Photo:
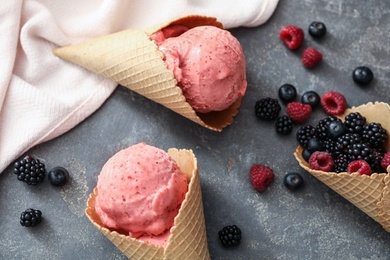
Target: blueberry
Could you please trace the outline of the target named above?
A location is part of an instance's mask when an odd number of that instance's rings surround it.
[[[355,68],[353,72],[352,77],[354,82],[360,85],[367,85],[372,82],[372,81],[374,77],[373,73],[370,68],[369,68],[365,66],[360,66],[356,68]]]
[[[320,103],[320,98],[319,94],[314,91],[308,91],[304,93],[301,98],[301,103],[306,104],[308,104],[313,108],[317,107]]]
[[[315,138],[312,138],[308,140],[307,144],[307,148],[310,152],[314,153],[312,152],[319,151],[323,151],[324,149],[323,145],[319,139]]]
[[[328,135],[331,139],[335,140],[339,137],[343,135],[346,131],[346,128],[343,122],[336,120],[337,121],[332,121],[329,125],[328,130],[327,128],[328,134]]]
[[[287,103],[290,102],[294,101],[297,95],[297,93],[296,89],[293,85],[289,84],[283,84],[279,89],[278,93],[279,97],[282,101]]]
[[[311,36],[317,38],[323,37],[326,34],[327,30],[325,24],[321,22],[317,21],[313,21],[310,25],[308,31]]]
[[[67,182],[69,178],[69,174],[67,170],[65,168],[61,167],[56,167],[52,169],[51,169],[48,174],[48,179],[51,184],[55,186],[61,186],[67,183]]]
[[[312,153],[313,152],[310,152],[306,147],[302,152],[302,157],[308,162]]]
[[[304,181],[301,175],[297,173],[293,172],[289,173],[284,176],[284,180],[283,182],[286,187],[291,190],[294,190],[299,188],[303,185]]]

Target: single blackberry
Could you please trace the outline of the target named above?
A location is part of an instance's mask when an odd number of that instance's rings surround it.
[[[46,171],[45,166],[43,163],[41,163],[39,159],[34,159],[34,158],[30,156],[25,156],[21,161],[15,162],[13,172],[18,176],[18,180],[34,186],[41,182],[43,182],[45,175]]]
[[[282,117],[278,117],[275,125],[276,129],[276,132],[279,134],[287,135],[287,134],[291,133],[291,132],[293,128],[293,123],[290,117],[288,116],[280,116]]]
[[[307,147],[307,143],[309,139],[313,138],[315,136],[315,132],[316,128],[314,126],[310,125],[305,125],[307,126],[303,126],[297,131],[296,138],[299,144],[303,146],[303,147]]]
[[[328,130],[330,123],[334,121],[338,121],[342,122],[340,119],[334,116],[330,115],[330,116],[324,118],[320,120],[316,126],[316,135],[319,139],[324,140],[328,138]]]
[[[258,100],[255,105],[255,116],[262,120],[270,121],[278,117],[281,107],[277,99],[273,99],[269,97]]]
[[[225,226],[224,228],[220,230],[218,234],[220,240],[225,247],[237,246],[240,244],[241,238],[241,230],[235,225],[228,225],[230,226]]]
[[[384,145],[387,139],[387,133],[386,129],[383,128],[380,123],[377,123],[373,122],[369,124],[364,126],[362,133],[363,140],[364,140],[369,143],[372,147],[376,148],[380,148],[384,147]]]
[[[336,146],[338,150],[339,150],[343,153],[346,153],[348,149],[348,145],[349,146],[353,144],[361,143],[362,141],[362,139],[360,135],[356,133],[346,133],[338,138],[336,142]]]
[[[334,161],[334,166],[333,171],[337,173],[343,172],[347,172],[349,162],[350,162],[347,155],[341,154],[337,156]]]
[[[345,118],[344,124],[346,127],[348,132],[353,133],[358,133],[360,134],[363,130],[364,125],[365,127],[366,122],[366,118],[362,116],[359,112],[355,112],[353,113],[349,113]]]
[[[342,152],[337,144],[337,142],[330,138],[327,139],[323,140],[322,139],[322,143],[324,147],[324,150],[330,154],[331,154],[332,157],[335,158],[340,154],[342,153]]]
[[[33,227],[42,222],[42,212],[39,210],[37,210],[30,208],[21,213],[20,220],[20,224],[25,227]]]
[[[347,153],[350,161],[359,160],[364,160],[369,164],[371,164],[373,161],[373,155],[372,150],[369,145],[368,143],[354,143],[356,144],[349,145],[347,148]]]
[[[385,154],[386,154],[386,150],[383,148],[373,148],[372,151],[373,156],[373,160],[371,164],[370,165],[372,172],[382,173],[386,172],[382,169],[381,163],[382,159],[383,159]]]

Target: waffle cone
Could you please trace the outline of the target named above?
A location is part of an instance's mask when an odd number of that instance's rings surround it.
[[[173,21],[148,28],[144,30],[127,30],[104,36],[85,42],[60,48],[54,49],[53,53],[59,57],[112,80],[164,106],[189,119],[205,127],[215,131],[222,131],[223,128],[232,123],[233,117],[236,115],[241,104],[241,99],[238,100],[228,108],[222,111],[218,111],[207,113],[196,113],[185,98],[172,72],[168,70],[163,60],[163,54],[159,51],[157,45],[149,38],[153,33],[169,25],[183,25],[189,28],[204,25],[210,25],[222,28],[222,24],[218,22],[215,18],[199,16],[188,16]]]
[[[203,210],[200,182],[197,166],[197,159],[191,150],[179,150],[172,148],[168,150],[168,154],[176,161],[180,168],[186,175],[189,182],[188,191],[177,216],[176,215],[167,246],[165,248],[153,245],[147,242],[135,239],[104,227],[99,217],[95,211],[95,202],[98,191],[95,187],[87,202],[86,215],[95,226],[122,252],[130,259],[210,259],[208,248]]]
[[[330,172],[326,172],[310,169],[309,163],[304,160],[302,156],[303,147],[298,146],[294,154],[300,166],[353,204],[383,226],[386,231],[390,232],[390,179],[389,175],[390,169],[388,166],[387,173],[374,173],[370,176],[365,175],[361,175],[357,173],[350,174],[346,172],[340,173]],[[380,123],[388,132],[390,129],[390,106],[385,103],[378,102],[374,103],[370,103],[360,106],[347,109],[344,114],[340,117],[343,121],[346,114],[353,112],[358,112],[366,118],[368,122],[375,122]],[[386,150],[390,150],[389,140],[387,140],[386,146]]]

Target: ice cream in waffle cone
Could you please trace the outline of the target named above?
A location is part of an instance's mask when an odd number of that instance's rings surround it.
[[[233,118],[238,112],[241,102],[241,98],[239,98],[231,105],[227,109],[205,113],[196,112],[186,100],[181,88],[179,87],[172,71],[170,71],[164,61],[164,57],[163,53],[159,51],[155,42],[150,39],[152,34],[168,26],[175,25],[182,25],[190,28],[207,25],[222,28],[222,24],[214,18],[192,15],[142,30],[126,30],[108,35],[85,42],[77,44],[54,49],[53,52],[56,56],[73,63],[112,80],[152,100],[209,129],[216,131],[222,131],[222,129],[232,123]]]
[[[87,202],[86,214],[92,223],[121,251],[130,259],[210,259],[207,242],[200,183],[200,180],[197,167],[197,159],[191,150],[180,150],[172,148],[167,152],[176,162],[181,170],[186,175],[188,182],[188,190],[182,203],[178,214],[174,220],[174,224],[170,230],[170,235],[168,239],[168,243],[164,246],[159,246],[143,241],[104,227],[100,218],[95,209],[96,201],[96,197],[99,191],[96,187]]]
[[[325,172],[311,169],[309,165],[302,156],[303,146],[298,146],[294,154],[301,167],[321,181],[349,201],[368,215],[383,226],[386,231],[390,232],[390,167],[387,168],[387,173],[374,173],[369,176],[356,173],[350,174],[346,172],[339,173],[331,172]],[[388,132],[390,128],[390,108],[388,104],[380,102],[370,103],[348,109],[345,112],[340,118],[343,120],[346,115],[353,112],[358,112],[366,118],[368,123],[373,122],[380,123]],[[386,145],[386,150],[390,151],[390,141],[388,138]]]

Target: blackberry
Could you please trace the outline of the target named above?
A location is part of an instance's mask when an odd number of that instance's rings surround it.
[[[348,146],[347,151],[348,156],[350,161],[359,160],[364,160],[369,164],[371,164],[373,161],[373,155],[372,150],[369,145],[370,144],[364,143],[355,143],[353,144]]]
[[[337,173],[343,172],[347,172],[349,162],[351,162],[348,160],[348,156],[344,155],[345,154],[341,154],[335,158],[334,162],[334,166],[333,171]]]
[[[376,148],[380,148],[384,147],[384,145],[387,139],[387,131],[382,127],[380,123],[377,123],[373,122],[369,124],[364,126],[362,134],[363,140],[364,140],[369,143],[372,147]]]
[[[42,219],[42,212],[39,210],[37,210],[30,208],[21,213],[20,220],[20,224],[25,227],[33,227],[41,223]]]
[[[307,143],[309,139],[313,138],[315,136],[315,132],[316,128],[314,126],[310,125],[305,125],[307,126],[303,126],[297,131],[296,138],[299,144],[303,146],[303,147],[307,147]]]
[[[41,163],[39,159],[34,159],[34,158],[30,156],[25,156],[21,161],[15,162],[13,172],[18,176],[18,180],[34,186],[41,182],[43,182],[45,175],[46,171],[45,166],[43,163]]]
[[[362,139],[360,135],[356,133],[346,133],[337,139],[336,143],[337,149],[341,151],[342,153],[346,153],[348,149],[348,145],[349,146],[353,144],[361,143],[362,141]]]
[[[325,151],[329,153],[334,158],[336,158],[339,154],[343,153],[342,152],[337,144],[337,142],[332,139],[329,138],[324,140],[323,139],[322,143]]]
[[[371,164],[370,165],[372,172],[382,173],[385,172],[382,168],[381,164],[382,158],[383,160],[385,153],[386,155],[386,150],[383,148],[374,148],[373,150],[372,148],[373,159]]]
[[[224,228],[220,230],[218,234],[220,240],[225,247],[237,246],[240,244],[241,238],[241,230],[235,225],[228,225],[230,226],[225,226]]]
[[[320,120],[316,126],[316,135],[319,139],[324,140],[327,138],[328,138],[328,130],[330,123],[334,121],[338,121],[342,122],[340,119],[334,116],[331,115],[327,117]]]
[[[344,124],[346,127],[348,132],[353,133],[362,133],[363,129],[366,124],[366,118],[362,116],[359,112],[349,113],[345,118]]]
[[[255,114],[258,118],[263,120],[270,121],[278,117],[281,107],[277,99],[273,99],[273,98],[268,97],[258,100],[255,105]]]
[[[280,116],[282,117],[278,117],[275,125],[276,129],[276,132],[279,134],[287,135],[287,134],[291,133],[293,127],[293,123],[290,117],[288,116]]]

